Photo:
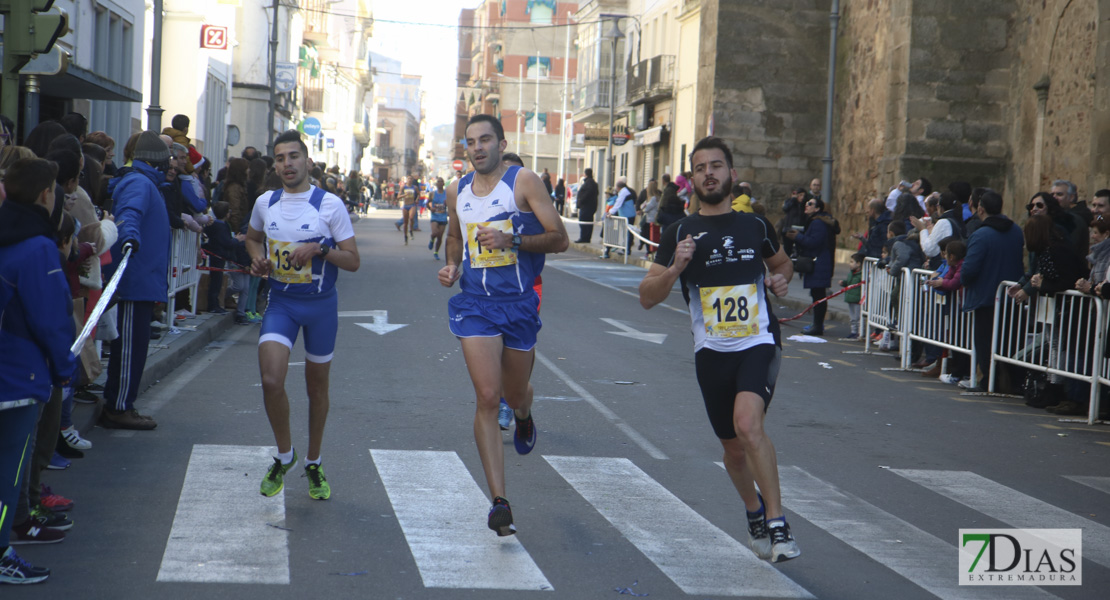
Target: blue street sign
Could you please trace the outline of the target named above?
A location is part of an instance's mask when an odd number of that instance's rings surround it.
[[[302,130],[306,135],[314,137],[321,131],[322,127],[321,123],[316,117],[306,117],[302,123]]]

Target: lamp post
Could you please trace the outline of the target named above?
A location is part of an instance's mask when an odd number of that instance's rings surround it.
[[[837,36],[839,17],[839,0],[833,0],[830,12],[830,41],[827,96],[825,140],[825,154],[822,160],[822,197],[828,203],[832,198],[832,166],[833,162],[832,151],[833,120],[834,108],[836,60],[837,48]]]
[[[601,188],[603,194],[607,187],[612,185],[615,173],[615,160],[613,154],[613,136],[616,78],[616,53],[618,40],[624,36],[619,27],[619,18],[613,18],[612,27],[606,36],[610,39],[612,44],[610,62],[609,118],[608,123],[608,137],[607,152],[608,168],[605,173],[605,179]],[[602,201],[599,206],[605,206]]]

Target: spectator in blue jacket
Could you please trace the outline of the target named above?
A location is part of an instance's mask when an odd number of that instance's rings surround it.
[[[878,198],[874,198],[868,203],[869,211],[869,228],[866,237],[856,233],[854,237],[862,243],[860,250],[867,257],[880,258],[883,246],[887,238],[888,227],[892,220],[892,213],[887,209],[883,200]]]
[[[111,342],[108,375],[104,390],[105,407],[101,417],[105,427],[144,430],[154,429],[157,425],[153,419],[139,414],[134,407],[147,357],[154,304],[168,300],[168,271],[170,247],[172,239],[166,205],[158,187],[164,180],[170,157],[169,148],[154,131],[143,131],[136,143],[132,168],[113,189],[114,211],[119,237],[112,249],[112,263],[105,270],[105,276],[110,277],[118,267],[125,251],[131,250],[131,257],[117,289],[119,337]]]
[[[13,534],[23,543],[58,541],[65,535],[56,530],[42,528],[26,512],[15,507],[31,458],[31,440],[41,405],[49,399],[52,385],[66,385],[75,374],[77,363],[69,349],[75,338],[70,291],[63,270],[50,216],[55,204],[54,190],[57,167],[49,161],[30,157],[17,161],[7,169],[1,191],[7,189],[7,198],[0,206],[0,583],[33,583],[44,581],[50,574],[49,569],[34,567],[18,557],[8,544]]]
[[[800,233],[795,230],[786,231],[786,236],[794,242],[801,256],[814,258],[814,267],[811,273],[803,274],[803,283],[805,288],[810,290],[814,303],[827,296],[833,271],[833,251],[835,247],[835,237],[840,232],[839,225],[833,217],[825,211],[824,202],[818,198],[812,198],[806,201],[804,209],[807,220],[804,231]],[[804,334],[818,336],[823,334],[823,325],[827,310],[827,303],[823,302],[816,305],[813,310],[813,324],[802,329]]]
[[[976,213],[983,223],[970,235],[967,245],[967,253],[960,274],[960,284],[966,288],[963,306],[964,311],[974,311],[973,347],[975,351],[977,365],[984,376],[988,375],[990,366],[996,290],[1003,280],[1016,281],[1023,276],[1023,258],[1024,238],[1021,228],[1001,213],[1004,199],[996,192],[987,188],[980,196]]]

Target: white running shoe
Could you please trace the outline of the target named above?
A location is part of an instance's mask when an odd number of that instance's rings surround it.
[[[771,554],[772,554],[771,562],[781,562],[798,557],[801,553],[790,531],[789,525],[784,522],[780,525],[769,526],[770,537],[772,544]]]
[[[68,446],[74,449],[85,451],[92,448],[92,442],[82,437],[73,425],[67,428],[60,431],[60,433]]]

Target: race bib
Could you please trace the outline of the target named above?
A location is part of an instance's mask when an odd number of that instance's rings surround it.
[[[492,267],[508,266],[517,264],[517,253],[511,249],[492,249],[481,246],[477,241],[478,227],[491,227],[510,235],[514,232],[510,220],[493,221],[467,224],[467,239],[470,267],[478,269]]]
[[[745,285],[709,287],[700,288],[700,296],[703,319],[707,335],[711,337],[740,338],[759,334],[758,318],[759,314],[758,284],[747,284]]]
[[[272,267],[272,271],[270,277],[282,283],[290,284],[311,283],[311,262],[305,264],[300,267],[294,267],[290,261],[291,254],[303,244],[299,242],[286,242],[268,239],[269,257]]]

